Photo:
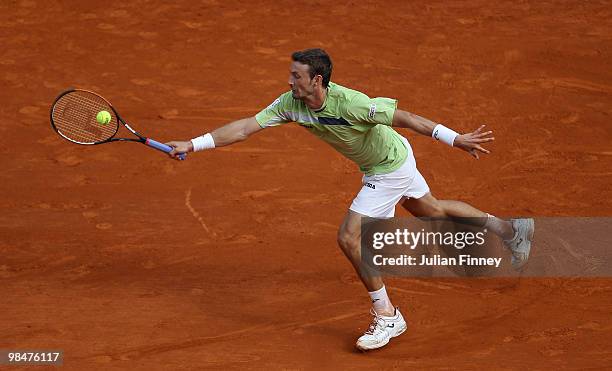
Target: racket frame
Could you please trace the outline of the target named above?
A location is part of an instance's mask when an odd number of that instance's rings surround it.
[[[151,147],[167,153],[172,149],[172,147],[141,135],[128,124],[119,114],[112,104],[106,99],[100,95],[90,90],[74,88],[70,88],[60,93],[51,106],[50,115],[50,121],[53,128],[61,137],[73,143],[80,145],[95,145],[117,141],[118,142],[124,141],[139,142]],[[55,124],[53,117],[53,113],[55,112],[56,103],[64,96],[70,93],[80,91],[95,95],[103,100],[113,112],[118,122],[116,126],[116,130],[110,138],[100,141],[89,143],[77,141],[66,136],[59,130]],[[127,129],[139,139],[122,137],[116,138],[120,126],[119,123],[123,125]],[[179,159],[184,160],[186,155],[187,154],[183,153],[178,155]]]

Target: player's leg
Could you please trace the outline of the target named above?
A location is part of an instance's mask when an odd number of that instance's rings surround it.
[[[407,198],[402,202],[402,206],[413,215],[417,217],[442,217],[450,218],[462,223],[483,227],[485,226],[504,240],[510,240],[514,235],[514,231],[511,222],[495,217],[479,210],[464,202],[451,200],[437,200],[431,193],[427,193],[426,195],[420,198]]]
[[[410,157],[403,166],[391,173],[365,176],[363,180],[364,185],[351,205],[348,213],[339,230],[338,237],[338,242],[341,248],[353,265],[364,285],[368,290],[373,307],[372,311],[373,319],[367,331],[357,340],[356,347],[362,350],[376,349],[385,346],[389,340],[402,334],[407,328],[407,324],[398,308],[394,308],[388,296],[382,279],[378,273],[367,265],[362,263],[361,256],[361,223],[363,217],[382,218],[393,217],[396,205],[401,199],[411,183],[416,169],[414,158]]]
[[[362,351],[380,348],[386,345],[390,339],[401,335],[407,328],[407,324],[398,308],[394,308],[386,292],[386,288],[380,275],[361,261],[361,219],[365,215],[349,210],[338,232],[338,243],[344,253],[350,261],[362,282],[368,291],[373,306],[372,311],[373,319],[365,333],[357,339],[356,347]]]
[[[451,200],[438,200],[432,196],[424,179],[418,170],[410,190],[405,194],[406,198],[402,203],[403,207],[413,215],[419,217],[446,217],[454,219],[461,223],[470,224],[487,228],[503,239],[504,243],[512,252],[512,265],[516,268],[522,267],[528,260],[534,233],[534,220],[530,218],[513,219],[507,221],[483,212],[464,202]],[[427,192],[423,193],[426,188]]]
[[[355,211],[349,210],[338,232],[338,244],[345,255],[349,260],[353,266],[357,274],[370,294],[374,309],[381,315],[393,315],[395,309],[387,295],[383,281],[379,274],[362,262],[361,255],[361,220],[363,216]]]

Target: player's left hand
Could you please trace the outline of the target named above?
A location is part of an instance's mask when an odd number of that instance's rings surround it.
[[[479,152],[488,154],[491,152],[480,145],[486,142],[494,141],[494,137],[490,136],[493,132],[491,131],[482,132],[486,125],[482,125],[477,129],[475,131],[457,136],[453,142],[453,146],[461,149],[467,152],[471,155],[477,159],[479,159]]]

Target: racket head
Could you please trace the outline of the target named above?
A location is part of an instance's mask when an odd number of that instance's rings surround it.
[[[61,93],[55,100],[51,108],[50,116],[52,128],[63,138],[74,143],[84,145],[91,145],[98,144],[110,141],[116,134],[119,128],[119,117],[116,111],[106,99],[91,91],[80,89],[70,89]],[[110,113],[111,119],[108,124],[101,124],[95,119],[99,111],[106,111]]]

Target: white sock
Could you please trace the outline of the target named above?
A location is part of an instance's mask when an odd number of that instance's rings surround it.
[[[496,217],[490,214],[487,214],[487,220],[484,227],[489,229],[504,240],[512,240],[515,235],[511,224],[507,221]],[[508,231],[512,231],[511,233]]]
[[[382,312],[386,310],[391,306],[390,301],[387,294],[385,286],[380,289],[369,293],[372,303],[374,310],[378,313]]]

